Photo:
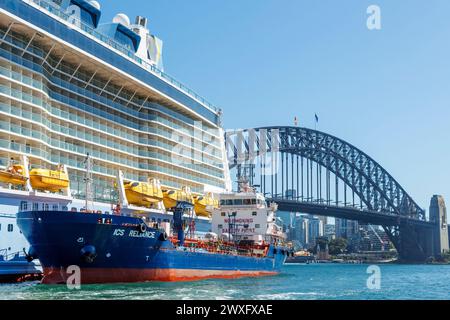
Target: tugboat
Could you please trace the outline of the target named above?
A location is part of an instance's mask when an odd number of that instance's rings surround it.
[[[99,214],[94,208],[90,208],[86,199],[86,212],[60,211],[27,211],[18,213],[17,223],[31,246],[27,259],[40,259],[44,275],[41,283],[48,284],[66,283],[72,273],[66,272],[69,266],[77,265],[80,269],[81,283],[102,283],[164,281],[189,281],[213,278],[234,278],[248,276],[262,276],[278,274],[291,250],[284,242],[284,236],[272,222],[276,208],[274,204],[268,207],[262,194],[247,190],[243,191],[220,195],[221,205],[213,211],[212,228],[217,234],[211,232],[203,238],[186,234],[190,213],[194,206],[191,196],[185,196],[172,207],[173,215],[173,223],[151,223],[143,211],[138,212],[115,210],[114,214]],[[250,233],[242,233],[237,228],[238,218],[249,223]],[[233,222],[227,221],[229,226],[233,226],[224,230],[222,219],[231,208],[233,212]],[[260,213],[262,221],[267,222],[256,227],[250,220],[255,217],[254,212]]]

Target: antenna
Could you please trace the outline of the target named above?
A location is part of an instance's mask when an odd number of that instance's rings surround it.
[[[138,25],[143,26],[141,27],[147,28],[148,23],[148,19],[144,17],[141,16],[137,16],[135,20],[135,23]]]
[[[93,179],[92,178],[92,160],[88,152],[84,162],[84,163],[86,171],[84,180],[85,184],[85,208],[87,212],[92,211],[93,209],[93,202],[92,183]]]
[[[255,175],[255,164],[238,164],[237,167],[236,177],[237,179],[238,187],[244,182],[252,187],[253,187]]]

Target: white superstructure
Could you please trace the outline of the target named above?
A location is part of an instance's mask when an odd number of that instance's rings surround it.
[[[233,239],[237,241],[242,240],[251,240],[258,242],[265,240],[271,237],[275,238],[284,239],[285,237],[281,227],[277,223],[276,215],[277,205],[274,203],[267,205],[265,197],[260,193],[256,192],[254,188],[249,187],[244,181],[240,187],[240,191],[236,193],[224,193],[220,194],[220,207],[214,210],[212,217],[212,232],[223,238]]]

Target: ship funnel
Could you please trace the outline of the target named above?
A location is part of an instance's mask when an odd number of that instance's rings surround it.
[[[139,25],[145,28],[147,28],[148,20],[147,18],[141,16],[137,16],[136,19],[135,24]]]

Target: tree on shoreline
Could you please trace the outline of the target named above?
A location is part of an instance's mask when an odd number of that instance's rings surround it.
[[[347,239],[343,238],[337,238],[331,240],[328,245],[329,247],[329,253],[332,255],[336,255],[340,254],[345,253],[346,249],[347,249],[348,243]]]

